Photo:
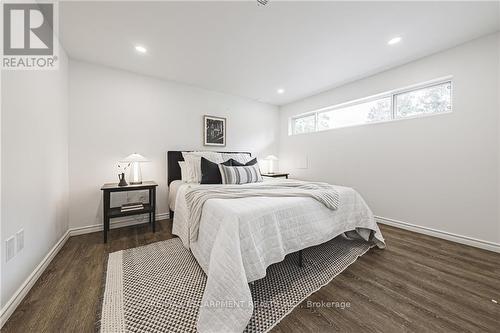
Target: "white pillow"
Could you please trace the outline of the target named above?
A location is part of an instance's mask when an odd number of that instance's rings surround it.
[[[232,158],[233,159],[240,163],[245,164],[251,160],[252,160],[252,158],[250,154],[242,153],[223,153],[223,157],[224,161],[226,161]]]
[[[181,181],[186,182],[188,182],[188,173],[187,166],[185,161],[179,161],[178,163],[180,167],[181,171]]]
[[[201,165],[201,157],[203,157],[210,161],[218,164],[224,162],[223,155],[222,153],[213,152],[205,151],[198,151],[196,152],[182,152],[182,154],[187,166],[188,182],[200,183],[202,178]]]

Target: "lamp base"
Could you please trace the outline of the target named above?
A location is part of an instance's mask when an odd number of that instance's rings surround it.
[[[140,166],[139,162],[133,162],[131,166],[129,181],[130,184],[133,185],[137,185],[142,184],[142,175]]]

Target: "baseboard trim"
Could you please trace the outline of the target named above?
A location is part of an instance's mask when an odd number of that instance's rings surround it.
[[[99,232],[103,230],[103,226],[101,222],[101,224],[87,225],[89,226],[69,228],[70,236],[74,236],[86,234],[95,232]],[[138,220],[133,217],[124,218],[110,222],[110,229],[125,227],[134,225],[146,223],[146,219]],[[169,218],[169,212],[156,214],[156,221],[164,220]]]
[[[64,234],[50,250],[48,253],[28,277],[16,291],[14,294],[1,310],[0,317],[0,328],[2,328],[12,314],[39,278],[53,259],[59,252],[69,238],[70,236],[70,232],[68,229]]]
[[[500,253],[500,244],[492,242],[481,240],[474,238],[427,227],[417,225],[389,218],[378,216],[374,216],[377,222],[399,228],[443,239],[479,248],[486,250],[495,252]]]

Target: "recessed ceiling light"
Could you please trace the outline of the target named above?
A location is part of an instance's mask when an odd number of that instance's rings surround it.
[[[147,52],[147,49],[145,47],[138,45],[136,45],[135,48],[136,51],[140,53],[144,53],[143,54]]]
[[[386,43],[389,45],[393,45],[399,43],[402,39],[402,38],[398,36],[399,37],[395,37],[391,39]]]
[[[282,94],[286,91],[282,88],[278,88],[280,89],[277,89],[277,93],[280,94]]]

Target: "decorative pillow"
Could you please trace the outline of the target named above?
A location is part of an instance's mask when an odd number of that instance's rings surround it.
[[[221,175],[219,168],[219,164],[212,162],[205,158],[201,156],[201,174],[202,172],[201,184],[222,184],[222,180]],[[231,166],[231,159],[220,164],[227,166]]]
[[[242,164],[244,164],[250,161],[252,158],[250,154],[242,153],[223,153],[223,160],[225,161],[229,159],[232,159]]]
[[[201,156],[212,162],[217,163],[221,163],[225,161],[223,158],[222,153],[212,152],[207,151],[205,152],[201,151],[199,152],[183,152],[182,154],[187,166],[189,182],[200,183],[202,178],[201,167]]]
[[[257,158],[255,158],[245,163],[241,163],[233,159],[228,160],[232,163],[229,165],[234,166],[249,166],[257,164]]]
[[[240,184],[251,183],[262,182],[263,180],[258,164],[256,164],[249,166],[227,166],[220,164],[219,166],[221,174],[223,184]]]
[[[186,181],[189,182],[196,182],[196,170],[195,172],[196,159],[193,157],[189,156],[185,156],[184,159],[187,173],[186,177]]]
[[[187,166],[185,161],[179,161],[178,163],[180,167],[181,171],[181,180],[184,182],[188,182],[188,173]]]

